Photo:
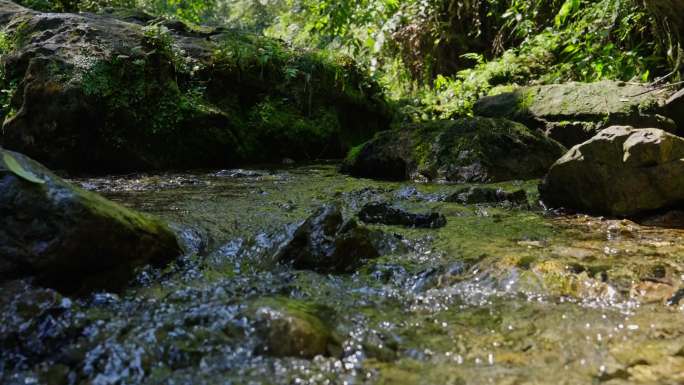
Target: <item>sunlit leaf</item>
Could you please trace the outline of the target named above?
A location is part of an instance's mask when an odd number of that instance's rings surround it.
[[[9,170],[16,175],[23,179],[32,183],[40,184],[44,184],[46,182],[31,172],[25,169],[11,154],[7,152],[3,152],[3,156],[2,158],[3,162],[7,168]]]
[[[566,0],[565,2],[556,16],[555,21],[556,26],[559,27],[564,24],[567,18],[571,16],[579,10],[580,6],[580,0]]]

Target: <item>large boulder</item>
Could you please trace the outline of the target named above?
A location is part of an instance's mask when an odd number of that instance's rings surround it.
[[[370,138],[377,131],[388,128],[391,114],[379,88],[352,59],[345,57],[328,58],[313,51],[295,50],[281,41],[234,30],[188,26],[176,21],[162,21],[131,12],[113,12],[101,15],[35,12],[5,0],[0,0],[0,89],[10,90],[0,94],[0,120],[3,124],[0,145],[24,153],[54,169],[82,172],[119,172],[149,169],[225,167],[240,162],[272,162],[287,158],[299,160],[321,157],[343,157],[348,148]]]
[[[355,176],[394,180],[416,179],[441,180],[452,182],[495,182],[519,179],[530,179],[542,177],[552,163],[566,151],[562,145],[519,123],[504,119],[494,119],[477,117],[406,125],[398,129],[379,133],[370,142],[351,150],[341,170]]]
[[[623,217],[636,215],[656,210],[670,208],[680,205],[684,202],[684,138],[679,137],[658,129],[636,129],[624,126],[613,126],[602,131],[592,139],[574,147],[553,165],[540,187],[541,199],[550,207],[560,207],[593,213]]]
[[[523,123],[529,127],[541,130],[549,136],[568,147],[581,143],[589,139],[605,128],[615,125],[627,125],[640,128],[656,127],[668,131],[674,132],[678,129],[672,119],[663,116],[669,112],[663,107],[668,97],[662,91],[656,92],[638,84],[609,81],[592,83],[568,83],[553,85],[522,87],[512,91],[482,98],[475,104],[474,110],[476,115],[491,117],[503,117]]]
[[[164,223],[121,206],[98,195],[73,186],[57,176],[38,163],[18,153],[7,151],[0,148],[0,279],[28,276],[35,276],[45,285],[68,291],[94,288],[117,289],[127,282],[136,267],[149,263],[162,263],[180,255],[181,250],[174,234]]]

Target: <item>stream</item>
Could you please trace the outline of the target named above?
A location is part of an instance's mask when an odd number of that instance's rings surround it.
[[[122,204],[167,220],[181,235],[187,254],[167,267],[144,267],[125,293],[95,293],[85,298],[67,297],[23,279],[0,285],[0,383],[5,384],[478,384],[684,384],[684,321],[684,229],[652,226],[673,221],[666,216],[645,223],[547,212],[538,204],[537,181],[501,183],[493,186],[509,190],[525,189],[530,205],[449,203],[442,199],[463,185],[384,182],[352,178],[339,173],[333,162],[300,166],[81,179],[71,181]],[[380,225],[368,225],[389,234],[401,244],[394,252],[368,261],[353,274],[321,274],[272,261],[268,252],[320,205],[338,201],[349,218],[368,202],[387,201],[412,212],[439,211],[448,222],[440,229],[419,229]],[[291,328],[263,334],[260,317],[264,309],[290,309],[305,316],[303,323],[326,329],[326,353],[310,358],[277,353],[292,343]],[[297,339],[317,338],[304,332]]]

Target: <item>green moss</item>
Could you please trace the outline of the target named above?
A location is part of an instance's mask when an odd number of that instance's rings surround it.
[[[256,326],[266,343],[267,349],[265,353],[281,357],[288,356],[298,356],[311,358],[317,355],[339,354],[339,343],[333,332],[332,321],[335,316],[333,310],[329,307],[303,301],[280,297],[281,298],[262,298],[250,304],[248,312],[261,324]]]
[[[536,98],[534,90],[519,90],[515,92],[517,92],[518,98],[518,102],[517,109],[523,113],[530,109],[536,100]]]
[[[364,147],[366,143],[363,143],[353,147],[349,150],[347,155],[345,158],[345,162],[354,162],[355,160],[359,155],[361,151]]]
[[[160,69],[157,64],[144,59],[131,60],[115,58],[109,61],[97,62],[83,77],[83,89],[86,95],[95,97],[103,103],[107,115],[106,125],[113,141],[122,141],[126,135],[122,132],[118,132],[120,128],[133,125],[143,129],[148,134],[156,134],[170,131],[179,128],[180,123],[202,110],[201,89],[181,89],[173,79],[173,72],[172,68]],[[163,71],[172,71],[165,75]]]
[[[7,33],[0,31],[0,55],[4,55],[9,53],[12,49],[12,44],[9,37],[8,37]]]
[[[477,162],[483,162],[487,165],[496,163],[498,159],[506,158],[511,144],[536,140],[534,135],[524,126],[507,121],[488,119],[476,118],[453,121],[447,121],[424,124],[414,134],[416,144],[413,154],[420,168],[427,170],[445,165],[460,166],[467,166]]]

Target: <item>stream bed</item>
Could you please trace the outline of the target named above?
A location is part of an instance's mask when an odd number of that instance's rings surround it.
[[[122,204],[166,219],[180,233],[188,255],[163,268],[145,267],[124,293],[95,293],[84,298],[68,297],[24,279],[0,285],[0,384],[400,384],[684,384],[684,230],[675,228],[676,216],[665,216],[646,223],[546,212],[537,202],[536,181],[495,184],[496,188],[527,191],[529,205],[450,203],[443,199],[463,185],[382,182],[353,178],[337,173],[335,163],[302,166],[82,179],[72,181]],[[446,217],[446,226],[438,229],[418,229],[374,224],[370,227],[392,235],[402,246],[391,253],[366,262],[351,274],[322,274],[274,262],[269,252],[320,205],[337,201],[350,218],[368,202],[388,201],[411,212],[438,211]],[[275,313],[292,315],[287,323],[263,328]]]

